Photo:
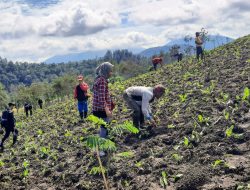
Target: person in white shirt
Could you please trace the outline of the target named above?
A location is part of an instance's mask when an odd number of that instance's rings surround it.
[[[133,111],[132,117],[134,126],[138,128],[142,128],[144,123],[144,118],[145,118],[150,122],[153,127],[156,127],[156,124],[153,118],[150,106],[150,103],[154,101],[155,98],[159,98],[164,95],[165,91],[165,87],[161,85],[156,85],[155,87],[135,86],[130,87],[125,90],[123,96],[123,97],[130,109],[134,110]]]

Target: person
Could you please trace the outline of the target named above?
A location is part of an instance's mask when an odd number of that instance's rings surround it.
[[[80,119],[80,121],[83,121],[83,117],[86,118],[88,113],[88,105],[87,101],[89,96],[88,91],[89,86],[84,82],[84,78],[81,74],[80,76],[79,74],[78,79],[79,84],[75,87],[74,94],[74,99],[78,101],[77,105],[79,113]]]
[[[30,116],[32,116],[33,111],[32,113],[32,105],[26,102],[24,105],[24,110],[26,114],[26,118],[27,117],[29,116],[29,112],[30,112]]]
[[[203,42],[200,36],[200,34],[201,33],[197,32],[194,34],[196,35],[195,39],[196,49],[196,57],[199,62],[199,60],[200,56],[203,61],[203,49],[202,48]]]
[[[123,94],[123,98],[127,104],[129,108],[133,110],[132,119],[133,117],[133,122],[134,126],[140,129],[142,129],[144,124],[144,118],[146,118],[151,124],[151,126],[156,127],[156,123],[154,119],[153,118],[150,106],[150,103],[154,101],[155,98],[159,98],[164,95],[165,91],[165,87],[164,86],[159,84],[154,87],[137,86],[133,86],[126,89]]]
[[[153,56],[152,61],[153,67],[155,71],[157,69],[157,65],[160,64],[162,67],[162,61],[163,61],[162,57]]]
[[[94,82],[93,89],[93,98],[92,107],[93,115],[104,120],[105,122],[109,123],[110,120],[112,116],[113,103],[109,92],[108,84],[108,80],[112,75],[112,70],[113,66],[112,64],[108,62],[103,62],[98,68],[97,76]],[[107,128],[103,125],[101,125],[99,135],[103,138],[107,138],[108,134],[108,132]],[[105,154],[104,152],[100,152],[101,157],[102,156],[106,155]]]
[[[9,102],[8,107],[2,114],[1,125],[5,130],[5,134],[1,142],[0,147],[3,151],[4,147],[4,143],[6,139],[8,139],[9,136],[12,131],[13,135],[13,145],[15,144],[17,140],[18,131],[19,130],[15,129],[15,120],[13,112],[13,109],[15,105],[14,103],[10,103]]]
[[[43,105],[43,100],[39,98],[38,100],[38,104],[40,108],[41,110]]]

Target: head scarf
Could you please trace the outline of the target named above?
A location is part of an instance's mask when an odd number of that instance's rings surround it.
[[[111,68],[115,65],[112,65],[112,64],[108,62],[105,62],[103,63],[96,68],[96,73],[97,77],[103,77],[107,79],[108,79],[110,71],[113,69]]]

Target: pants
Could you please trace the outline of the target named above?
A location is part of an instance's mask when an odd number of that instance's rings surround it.
[[[40,109],[42,109],[42,104],[39,104]]]
[[[87,116],[88,110],[88,106],[87,101],[78,101],[78,108],[79,114],[81,119],[83,119],[83,115],[85,119]]]
[[[126,92],[124,92],[123,97],[129,107],[129,108],[133,110],[132,119],[133,117],[133,122],[134,126],[138,128],[142,128],[144,124],[144,116],[141,109],[141,105],[137,104],[135,100],[134,100],[130,97],[128,96]]]
[[[13,144],[15,144],[17,140],[18,132],[18,130],[13,127],[5,127],[5,134],[2,140],[1,145],[2,147],[3,145],[5,140],[8,139],[9,136],[12,131],[13,135]]]
[[[196,57],[198,61],[199,59],[200,55],[202,60],[203,58],[203,51],[202,47],[198,46],[197,48],[196,46]]]
[[[25,108],[26,117],[28,117],[30,111],[30,116],[32,116],[32,109],[27,109]]]
[[[106,123],[109,123],[110,121],[108,117],[107,116],[105,111],[93,111],[93,115],[104,120]],[[108,132],[107,128],[103,125],[101,125],[100,128],[99,136],[103,138],[107,138],[108,134]]]
[[[153,67],[155,71],[157,68],[157,64],[155,63],[153,63]]]

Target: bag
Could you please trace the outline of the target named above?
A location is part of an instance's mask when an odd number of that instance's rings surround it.
[[[1,126],[3,127],[6,127],[8,122],[8,111],[6,110],[2,112],[1,122]]]

